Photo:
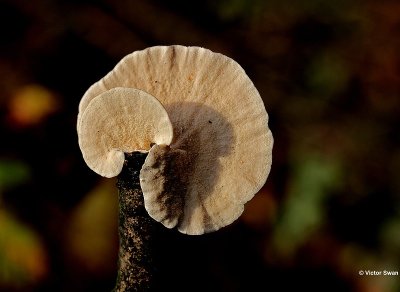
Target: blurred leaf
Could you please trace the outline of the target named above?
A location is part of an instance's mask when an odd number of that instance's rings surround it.
[[[397,264],[400,265],[400,215],[397,215],[399,216],[394,217],[385,224],[382,228],[382,232],[380,237],[383,248],[383,250],[387,253],[393,258],[397,259]]]
[[[218,14],[219,18],[225,21],[230,21],[241,18],[244,18],[250,15],[253,11],[258,9],[263,2],[259,0],[224,0],[222,1],[216,1],[218,2],[211,1],[210,4]]]
[[[0,191],[15,186],[24,182],[28,180],[30,176],[30,171],[29,167],[25,164],[21,162],[17,161],[2,159],[4,160],[0,160]]]
[[[340,183],[341,173],[338,161],[321,157],[320,155],[309,155],[303,158],[299,158],[295,163],[291,182],[288,197],[284,203],[282,213],[274,233],[274,241],[276,248],[284,254],[289,255],[298,247],[306,241],[308,237],[322,225],[325,219],[324,200],[332,189],[336,188]]]
[[[10,214],[4,210],[0,208],[0,286],[6,286],[15,287],[34,284],[38,282],[45,277],[48,271],[48,263],[46,251],[37,234],[32,230],[22,224],[18,221]]]
[[[306,75],[308,84],[312,90],[318,94],[323,95],[321,97],[329,97],[344,90],[348,84],[349,78],[349,74],[347,66],[344,62],[339,56],[332,52],[325,52],[321,54],[314,58],[308,69],[306,69]]]
[[[47,116],[55,111],[58,107],[58,102],[56,99],[55,95],[46,88],[39,85],[34,84],[32,85],[28,85],[18,89],[10,100],[8,105],[9,111],[9,117],[11,121],[21,126],[27,126],[39,123]]]
[[[67,243],[68,253],[72,255],[77,262],[87,270],[93,273],[99,273],[108,272],[116,268],[117,259],[116,257],[117,253],[118,211],[118,200],[117,189],[115,185],[115,180],[106,179],[101,181],[99,185],[90,192],[74,211],[71,216],[70,223],[67,230]]]

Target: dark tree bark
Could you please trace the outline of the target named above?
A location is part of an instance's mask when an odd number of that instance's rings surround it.
[[[136,152],[125,154],[125,161],[123,169],[118,178],[117,186],[119,191],[119,257],[117,282],[114,291],[151,291],[153,286],[154,278],[153,252],[152,239],[155,227],[155,221],[150,217],[145,209],[143,195],[140,185],[139,178],[139,173],[147,154]]]

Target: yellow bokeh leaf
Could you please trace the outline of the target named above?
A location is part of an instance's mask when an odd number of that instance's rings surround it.
[[[38,235],[31,229],[20,222],[4,209],[0,209],[0,286],[7,286],[11,287],[18,286],[31,285],[39,282],[47,275],[48,269],[48,257],[45,249]]]
[[[47,116],[57,110],[59,103],[53,93],[43,86],[32,84],[34,85],[29,85],[19,88],[11,98],[8,104],[9,114],[10,120],[20,126],[27,126],[39,123]]]
[[[117,190],[114,180],[102,180],[99,185],[94,188],[76,208],[71,215],[70,221],[67,230],[67,251],[72,261],[91,273],[98,274],[107,273],[112,270],[116,269],[118,244],[118,199]]]

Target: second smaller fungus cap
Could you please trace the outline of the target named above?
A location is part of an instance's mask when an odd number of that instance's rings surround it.
[[[173,137],[173,129],[167,113],[161,104],[156,98],[145,92],[137,89],[127,88],[113,88],[99,95],[92,99],[86,108],[78,122],[78,135],[79,145],[83,155],[84,160],[91,169],[102,176],[111,177],[117,176],[121,172],[124,161],[124,153],[136,151],[147,152],[150,148],[152,143],[161,144],[170,144]]]

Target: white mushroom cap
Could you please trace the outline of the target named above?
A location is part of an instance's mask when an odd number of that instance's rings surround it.
[[[157,46],[133,53],[122,59],[110,73],[89,88],[81,100],[79,108],[78,125],[81,118],[81,114],[96,96],[114,87],[138,88],[156,97],[165,108],[174,128],[174,140],[171,145],[171,149],[180,149],[186,151],[190,161],[186,168],[179,170],[187,175],[185,194],[175,194],[184,198],[183,210],[176,219],[162,217],[172,212],[152,212],[154,218],[168,227],[176,226],[180,232],[190,234],[200,234],[216,230],[231,223],[238,218],[243,211],[244,204],[254,196],[265,183],[271,167],[273,139],[268,126],[268,116],[259,93],[240,65],[230,58],[203,48],[178,46]],[[161,188],[142,185],[145,198],[151,196],[147,201],[159,206],[146,206],[147,210],[160,210],[171,208],[170,203],[155,199],[162,194],[153,191]],[[151,162],[153,153],[151,151],[142,170],[151,171]],[[158,159],[163,159],[163,153],[159,154]],[[166,176],[172,175],[163,170]],[[153,171],[160,171],[153,167]],[[160,179],[153,182],[159,183]]]
[[[78,124],[78,135],[79,145],[86,163],[92,170],[101,175],[107,177],[113,177],[117,175],[121,172],[124,161],[124,152],[143,151],[149,151],[151,143],[164,144],[170,144],[173,137],[173,129],[167,113],[163,107],[156,98],[143,91],[137,89],[127,88],[113,88],[95,97],[86,108]]]

